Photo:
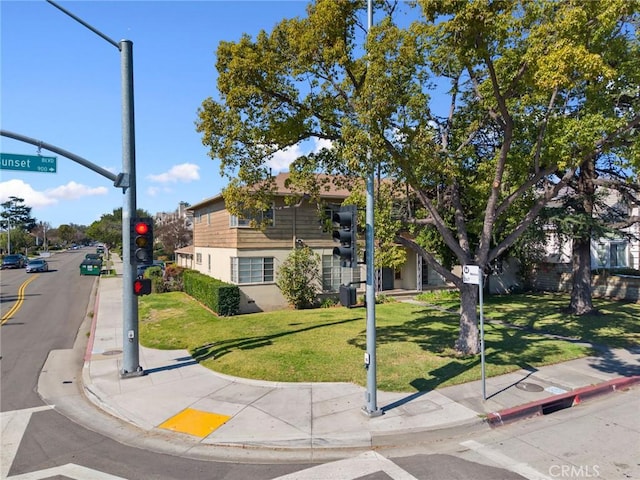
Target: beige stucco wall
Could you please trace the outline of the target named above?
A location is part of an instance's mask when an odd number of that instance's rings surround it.
[[[200,253],[202,258],[200,263],[194,260],[194,269],[202,273],[226,282],[231,283],[231,257],[274,257],[274,276],[282,264],[291,252],[291,248],[281,249],[241,250],[230,248],[195,247],[195,260]],[[241,298],[240,313],[249,313],[287,308],[287,302],[276,285],[275,278],[273,283],[255,284],[240,284]],[[317,248],[313,251],[320,256],[327,255],[332,255],[332,248]],[[361,278],[365,279],[364,267],[361,271]]]

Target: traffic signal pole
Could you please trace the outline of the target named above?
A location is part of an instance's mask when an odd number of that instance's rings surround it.
[[[139,363],[138,312],[138,302],[132,291],[132,287],[135,277],[136,265],[132,262],[130,240],[130,221],[137,209],[136,200],[135,143],[133,81],[133,63],[132,52],[133,46],[130,40],[115,41],[72,13],[51,0],[46,1],[120,50],[121,66],[122,123],[122,173],[117,177],[115,186],[123,189],[122,231],[123,265],[123,359],[120,373],[122,378],[143,375],[143,370]]]
[[[366,182],[366,242],[365,246],[366,280],[366,289],[365,293],[366,303],[366,342],[365,365],[367,372],[367,387],[365,395],[366,404],[363,408],[363,412],[370,417],[375,417],[384,413],[377,406],[376,328],[375,311],[375,295],[374,231],[374,179],[375,171],[372,164],[371,147],[369,146],[367,161],[368,172]],[[373,19],[373,11],[372,0],[368,0],[368,23],[367,34],[371,30]]]
[[[138,300],[131,287],[136,277],[136,264],[132,259],[130,223],[137,210],[136,199],[135,144],[133,82],[133,71],[132,42],[128,40],[123,40],[119,43],[121,55],[122,107],[122,143],[123,173],[128,176],[128,187],[123,190],[124,195],[122,220],[123,262],[123,360],[120,373],[123,378],[143,375],[143,370],[139,363],[139,339]]]

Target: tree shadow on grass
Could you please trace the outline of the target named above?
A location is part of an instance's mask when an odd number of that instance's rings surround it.
[[[463,378],[471,370],[478,367],[481,361],[480,354],[465,357],[457,355],[453,347],[459,332],[459,314],[439,312],[435,318],[433,312],[426,310],[417,313],[418,317],[403,324],[384,327],[377,329],[377,341],[379,345],[401,342],[411,342],[433,355],[430,365],[425,364],[424,377],[412,379],[409,383],[418,393],[433,390],[446,383],[458,383],[480,379],[479,368],[477,377]],[[547,358],[561,355],[563,351],[557,343],[559,340],[538,335],[523,329],[512,329],[502,325],[485,325],[485,364],[495,366],[497,371],[506,372],[521,369],[531,371],[535,370],[535,364],[543,364]],[[362,338],[354,339],[351,343],[363,347]]]
[[[640,325],[637,321],[638,307],[636,302],[620,301],[598,298],[593,299],[594,305],[597,309],[597,313],[581,315],[582,316],[562,314],[569,302],[569,297],[565,294],[524,294],[513,296],[489,296],[485,303],[485,312],[486,318],[526,328],[535,333],[552,334],[616,348],[631,348],[640,344]]]
[[[273,340],[287,336],[309,331],[362,320],[361,318],[353,318],[314,325],[301,328],[288,330],[269,335],[239,338],[217,341],[204,344],[195,348],[191,352],[192,356],[198,363],[211,358],[218,359],[236,350],[250,350],[265,347],[273,344]],[[297,324],[290,324],[292,326]]]

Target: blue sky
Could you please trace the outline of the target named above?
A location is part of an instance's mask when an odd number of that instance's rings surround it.
[[[237,41],[244,32],[254,37],[261,30],[270,31],[281,19],[305,15],[306,1],[75,1],[61,0],[56,2],[115,41],[127,39],[133,42],[136,149],[137,205],[151,213],[174,210],[180,201],[195,203],[219,193],[226,183],[219,173],[219,162],[210,158],[195,128],[197,110],[206,97],[217,97],[215,53],[220,40]],[[120,53],[116,48],[44,0],[22,1],[0,0],[1,37],[1,128],[61,147],[115,173],[122,172]],[[111,181],[72,161],[43,149],[41,155],[58,157],[56,174],[0,170],[0,202],[11,196],[23,197],[37,220],[47,222],[53,227],[70,223],[87,225],[124,204],[122,190],[114,187]],[[38,154],[37,147],[0,136],[0,149],[3,153]],[[273,159],[274,171],[287,170],[288,163],[300,152],[293,149]]]

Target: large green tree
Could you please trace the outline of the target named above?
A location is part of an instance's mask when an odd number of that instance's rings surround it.
[[[0,205],[3,209],[0,213],[0,227],[4,230],[10,228],[14,228],[22,230],[26,232],[31,232],[36,226],[36,219],[31,216],[32,207],[25,204],[25,200],[22,198],[10,196],[8,200]]]
[[[476,311],[477,287],[465,284],[449,269],[453,263],[479,265],[483,271],[508,251],[545,206],[572,180],[584,161],[611,150],[637,166],[639,111],[630,109],[613,116],[611,105],[592,101],[618,81],[636,87],[638,71],[620,67],[621,62],[632,62],[637,50],[638,1],[621,0],[562,1],[546,0],[475,1],[419,0],[414,3],[376,1],[375,24],[367,36],[365,2],[353,0],[319,0],[309,5],[306,17],[281,21],[270,33],[260,32],[254,40],[246,34],[236,42],[220,42],[217,53],[219,100],[206,99],[201,106],[197,127],[213,158],[220,159],[222,172],[233,178],[224,194],[230,209],[265,208],[273,191],[268,160],[278,151],[309,139],[330,141],[331,146],[314,155],[302,157],[292,164],[293,178],[308,186],[311,173],[338,174],[350,184],[375,170],[381,179],[389,180],[416,203],[401,209],[403,225],[397,232],[396,240],[420,253],[435,270],[461,290],[460,332],[455,347],[462,354],[478,353],[479,341]],[[602,40],[628,46],[618,49],[621,59],[603,55]],[[638,91],[631,88],[629,95],[637,99]],[[591,95],[583,95],[587,84]]]
[[[112,213],[103,214],[99,220],[92,223],[86,230],[86,235],[90,238],[105,243],[110,249],[122,247],[122,208],[120,207],[113,210]],[[136,217],[152,217],[149,213],[141,208],[136,211]]]
[[[4,233],[3,237],[2,248],[6,247],[8,252],[17,251],[23,251],[34,243],[33,238],[28,235],[36,226],[36,219],[31,216],[32,207],[28,206],[23,198],[11,196],[7,200],[1,204],[2,210],[0,213],[0,228]]]

